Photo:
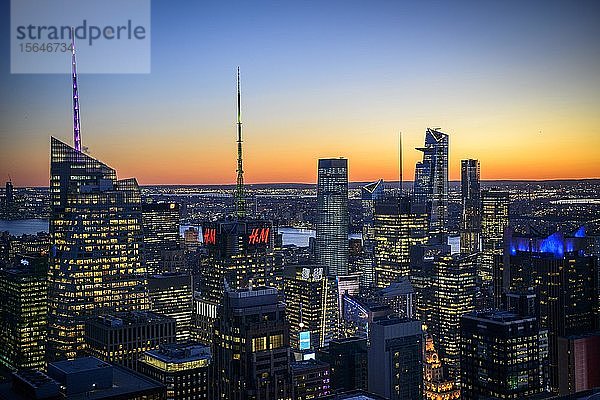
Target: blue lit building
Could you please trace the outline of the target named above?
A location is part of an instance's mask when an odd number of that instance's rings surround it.
[[[531,287],[539,300],[539,316],[540,326],[548,330],[549,344],[549,362],[550,384],[553,391],[558,391],[558,377],[561,366],[558,357],[558,339],[565,336],[576,335],[598,330],[598,257],[586,253],[586,241],[584,229],[570,234],[559,231],[546,235],[532,229],[528,234],[517,234],[509,229],[506,233],[504,255],[496,257],[494,267],[495,301],[501,305],[503,293],[524,291]]]

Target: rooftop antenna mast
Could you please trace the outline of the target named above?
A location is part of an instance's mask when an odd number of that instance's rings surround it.
[[[80,124],[79,105],[79,101],[77,79],[76,57],[75,48],[75,31],[74,27],[71,27],[71,38],[72,60],[72,85],[73,107],[73,123],[74,145],[76,151],[81,152],[82,148],[81,143]]]
[[[240,74],[239,66],[237,72],[237,132],[238,130],[237,147],[238,156],[237,163],[237,182],[235,196],[236,215],[239,220],[246,216],[243,171],[242,148],[242,133],[241,110]]]
[[[402,132],[399,132],[399,193],[401,197],[403,194],[403,161],[402,140]]]

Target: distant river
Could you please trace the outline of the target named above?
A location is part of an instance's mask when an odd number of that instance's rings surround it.
[[[0,220],[0,232],[7,231],[12,235],[19,236],[25,234],[36,234],[39,232],[48,232],[49,226],[48,220],[40,219],[26,219],[24,220]]]

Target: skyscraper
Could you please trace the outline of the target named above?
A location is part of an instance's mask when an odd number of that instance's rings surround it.
[[[142,244],[140,189],[135,179],[117,180],[114,169],[52,137],[51,142],[50,190],[51,208],[49,227],[51,239],[51,250],[49,262],[49,347],[51,359],[74,358],[84,347],[83,337],[85,320],[94,315],[108,312],[146,309],[148,305],[144,278],[145,270],[141,261],[140,252]]]
[[[399,198],[391,197],[376,202],[375,206],[374,221],[376,277],[375,285],[379,288],[384,288],[404,277],[411,276],[410,251],[412,246],[425,244],[428,239],[427,226],[427,215],[421,206],[412,203],[409,197],[404,196]]]
[[[448,372],[448,376],[453,379],[458,379],[459,373],[460,320],[461,316],[475,309],[476,272],[475,265],[476,255],[463,255],[455,254],[442,256],[434,260],[433,297],[432,301],[431,314],[432,321],[430,330],[439,346],[441,359]]]
[[[0,347],[0,365],[12,370],[31,369],[44,369],[46,365],[45,351],[46,347],[47,311],[47,256],[23,256],[18,258],[14,265],[0,270],[0,335],[3,341]]]
[[[509,193],[504,191],[486,190],[481,192],[482,210],[481,234],[482,242],[482,251],[481,264],[478,273],[478,278],[485,284],[490,284],[492,281],[494,257],[503,253],[503,243],[504,231],[509,222]]]
[[[180,205],[176,203],[151,203],[142,205],[143,250],[142,252],[144,263],[149,274],[159,274],[165,272],[175,272],[169,270],[170,265],[167,261],[168,254],[179,247],[180,241],[179,226],[180,228]]]
[[[481,210],[480,170],[480,165],[478,160],[470,159],[465,160],[461,160],[461,196],[463,212],[462,212],[460,236],[461,253],[467,253],[478,252],[480,248]]]
[[[417,203],[425,204],[430,215],[429,222],[429,229],[432,234],[438,234],[445,233],[447,229],[448,213],[448,161],[449,139],[448,135],[435,129],[427,128],[425,135],[425,142],[424,146],[416,149],[423,152],[423,161],[417,162],[415,170],[414,192]]]
[[[540,331],[538,320],[535,316],[522,316],[512,311],[476,311],[465,315],[461,318],[461,352],[460,356],[461,378],[461,398],[466,400],[486,398],[525,399],[538,395],[544,390],[543,367],[546,355],[545,342],[545,332]]]
[[[192,292],[192,280],[190,274],[180,273],[166,273],[148,276],[148,291],[151,311],[174,318],[176,321],[176,332],[178,340],[187,340],[190,335],[193,303]]]
[[[368,352],[368,386],[370,391],[391,400],[418,400],[423,398],[423,334],[420,320],[392,318],[372,323],[369,335],[370,345]]]
[[[275,288],[258,287],[254,288],[226,291],[219,309],[219,316],[214,327],[213,357],[215,368],[215,398],[224,399],[283,399],[290,398],[292,394],[290,365],[291,357],[289,338],[289,325],[285,317],[285,303],[278,301],[278,292]]]
[[[316,259],[318,264],[325,266],[328,275],[348,275],[348,160],[343,158],[334,159],[318,159],[317,207],[316,238],[315,247]]]
[[[296,351],[314,351],[326,345],[338,334],[338,298],[337,287],[335,278],[326,276],[322,266],[314,265],[292,265],[285,268],[284,288],[286,303],[286,314],[290,324],[290,341],[292,349]]]
[[[498,303],[498,292],[505,293],[533,289],[539,301],[539,322],[541,327],[548,330],[550,387],[556,393],[559,389],[559,376],[563,373],[562,368],[568,368],[568,364],[561,364],[559,357],[559,342],[561,338],[594,332],[599,328],[598,313],[598,258],[585,254],[586,238],[578,233],[572,235],[559,231],[548,235],[532,230],[527,234],[517,234],[507,229],[504,257],[496,256],[494,280],[498,282],[496,289],[496,299]]]
[[[362,187],[361,192],[363,224],[362,232],[363,246],[362,258],[361,285],[361,289],[366,290],[375,285],[375,241],[374,222],[375,202],[381,199],[384,194],[384,189],[383,180],[379,180],[368,184]]]
[[[237,117],[237,145],[238,155],[237,182],[234,197],[236,208],[233,217],[205,223],[202,228],[203,243],[208,252],[207,267],[203,274],[200,297],[197,302],[198,311],[195,330],[199,340],[207,344],[211,343],[214,322],[217,317],[217,308],[227,287],[234,290],[254,286],[264,286],[281,287],[282,265],[276,262],[273,249],[275,233],[272,220],[248,218],[246,214],[245,192],[243,179],[242,158],[241,103],[239,73],[238,68]]]

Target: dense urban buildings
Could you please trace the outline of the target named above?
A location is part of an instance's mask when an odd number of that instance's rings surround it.
[[[431,335],[426,335],[425,346],[424,382],[424,400],[447,400],[460,399],[461,393],[454,380],[446,378],[443,366]]]
[[[323,397],[330,394],[332,391],[330,387],[330,375],[329,364],[312,359],[307,360],[291,362],[292,384],[293,393],[291,397],[297,400],[308,400]]]
[[[50,221],[51,248],[49,260],[48,344],[51,359],[75,358],[86,347],[83,338],[85,320],[93,316],[106,312],[140,310],[148,308],[147,295],[144,280],[145,269],[141,261],[142,234],[141,221],[141,197],[139,187],[135,179],[118,180],[114,169],[52,137],[51,141],[50,192],[52,211]]]
[[[414,190],[414,196],[417,203],[426,205],[429,216],[429,225],[430,233],[434,235],[445,233],[447,230],[448,214],[448,165],[449,137],[447,134],[435,129],[427,128],[425,135],[425,141],[424,146],[416,149],[424,153],[422,161],[417,162],[415,169]]]
[[[316,259],[318,264],[325,266],[327,275],[348,275],[348,160],[343,158],[333,159],[322,159],[318,161],[317,207],[316,235],[315,250]]]
[[[327,350],[321,353],[320,357],[330,365],[331,375],[331,390],[337,392],[366,389],[368,385],[368,353],[367,338],[352,337],[335,339],[330,342]]]

